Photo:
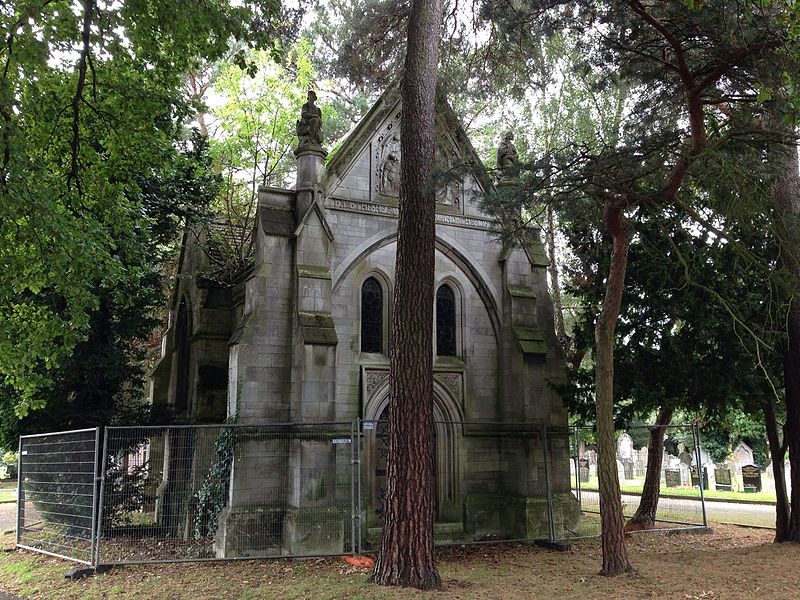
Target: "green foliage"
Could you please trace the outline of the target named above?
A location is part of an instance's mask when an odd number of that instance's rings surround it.
[[[193,512],[194,516],[193,533],[195,539],[204,539],[216,532],[219,515],[228,502],[228,495],[230,480],[237,440],[237,429],[222,427],[214,444],[214,450],[210,467],[202,484],[194,495],[193,500],[195,508]],[[234,423],[238,419],[235,417],[227,419],[225,423]]]
[[[151,274],[148,255],[135,238],[147,235],[149,224],[140,181],[164,174],[164,166],[174,164],[182,120],[190,113],[182,96],[183,74],[199,60],[216,60],[226,52],[230,38],[254,47],[276,49],[277,38],[293,26],[276,0],[250,0],[233,4],[225,0],[210,0],[202,6],[180,0],[133,1],[122,3],[17,0],[0,6],[0,65],[0,265],[0,384],[20,417],[46,403],[41,391],[52,388],[54,372],[89,338],[95,313],[110,305],[128,308],[132,302],[128,292]]]
[[[49,369],[38,367],[34,372],[48,379],[47,387],[37,389],[34,397],[38,405],[47,405],[47,410],[33,411],[21,417],[12,410],[18,400],[18,391],[9,386],[0,386],[0,406],[9,407],[0,412],[0,438],[6,446],[14,445],[19,434],[107,425],[116,420],[129,425],[170,420],[167,414],[152,414],[149,407],[142,404],[141,396],[144,385],[144,360],[153,327],[160,322],[154,315],[164,302],[163,268],[167,258],[175,253],[175,242],[185,221],[202,219],[219,186],[219,177],[213,173],[206,140],[195,132],[191,138],[176,145],[179,151],[161,165],[158,171],[136,176],[136,196],[130,200],[139,207],[141,219],[137,226],[119,234],[110,255],[125,275],[109,285],[103,285],[88,278],[83,282],[83,289],[97,297],[98,306],[88,312],[88,330],[59,364]],[[55,304],[59,297],[51,290],[43,290],[32,301]]]

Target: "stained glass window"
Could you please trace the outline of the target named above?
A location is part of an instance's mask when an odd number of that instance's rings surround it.
[[[374,277],[370,277],[363,283],[361,295],[361,352],[383,352],[383,291],[381,285]]]
[[[442,285],[438,290],[436,296],[436,341],[437,355],[442,356],[456,356],[456,313],[455,296],[453,291],[449,285]]]

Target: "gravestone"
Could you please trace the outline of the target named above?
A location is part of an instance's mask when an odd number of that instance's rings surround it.
[[[734,450],[733,453],[737,463],[743,465],[750,465],[754,464],[754,458],[752,449],[744,442],[739,442],[739,443]]]
[[[643,446],[636,454],[635,467],[635,477],[643,477],[646,475],[646,471],[648,462],[648,450],[647,446]]]
[[[669,488],[679,487],[681,484],[681,474],[679,469],[665,469],[665,479],[666,487]]]
[[[625,469],[623,464],[618,458],[616,461],[617,466],[618,478],[621,484],[625,479]]]
[[[714,468],[715,486],[717,491],[732,491],[731,478],[731,472],[728,467]]]
[[[741,470],[743,482],[744,491],[749,493],[760,492],[762,489],[762,481],[760,468],[752,464],[743,466]]]
[[[683,451],[679,453],[678,457],[682,464],[689,466],[693,463],[693,457],[691,453],[684,449]]]
[[[679,462],[678,469],[680,474],[681,486],[689,486],[691,481],[690,468],[688,465],[683,462]]]
[[[579,481],[582,483],[588,483],[590,479],[590,468],[589,460],[584,457],[579,459],[578,463],[579,465]]]
[[[623,466],[624,474],[625,479],[632,479],[634,475],[634,454],[635,454],[633,441],[629,434],[623,432],[618,439],[617,444],[617,458]]]
[[[691,485],[694,487],[699,487],[700,483],[698,469],[698,465],[693,465],[690,472],[691,474]],[[708,469],[705,467],[703,467],[703,478],[702,483],[704,491],[705,490],[709,489],[708,473]]]
[[[706,450],[701,445],[699,449],[700,459],[700,461],[702,465],[706,465],[712,462],[710,456]]]

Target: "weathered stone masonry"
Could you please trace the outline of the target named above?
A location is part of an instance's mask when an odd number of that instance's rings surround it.
[[[256,224],[254,265],[235,286],[221,289],[204,280],[203,234],[186,236],[173,305],[172,325],[164,338],[163,357],[153,375],[153,400],[184,406],[189,418],[217,422],[235,415],[239,422],[253,424],[381,419],[388,402],[388,365],[397,225],[397,138],[402,112],[396,87],[388,90],[329,159],[320,145],[308,144],[297,149],[298,172],[296,189],[260,188]],[[437,502],[439,522],[460,523],[465,535],[530,535],[546,526],[545,470],[540,438],[497,438],[490,422],[567,425],[566,411],[546,381],[563,379],[564,362],[554,334],[552,306],[546,284],[547,259],[536,235],[525,247],[502,246],[492,229],[492,221],[479,209],[482,195],[495,189],[450,108],[441,100],[437,117],[439,167],[472,164],[456,181],[443,181],[437,193],[436,289],[447,284],[455,297],[455,355],[436,357],[434,369],[437,428]],[[324,440],[294,440],[290,445],[248,439],[236,448],[229,502],[220,519],[217,543],[219,555],[255,555],[275,549],[255,547],[244,532],[267,528],[282,534],[268,538],[286,553],[315,552],[340,548],[348,517],[333,510],[334,479],[346,476]],[[383,304],[381,352],[361,352],[361,291],[368,278],[379,282]],[[566,437],[551,439],[552,464],[549,475],[556,493],[554,506],[563,521],[570,521],[575,502],[570,493]],[[373,448],[365,448],[365,522],[378,527],[379,461]],[[264,498],[274,491],[282,496],[273,506]],[[178,332],[178,316],[189,332]],[[322,518],[326,527],[312,526]]]

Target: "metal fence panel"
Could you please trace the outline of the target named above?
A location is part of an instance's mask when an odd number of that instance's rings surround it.
[[[506,541],[546,540],[552,538],[551,524],[553,520],[554,500],[549,490],[556,484],[545,448],[548,433],[542,425],[516,423],[435,421],[434,541],[436,545],[467,544]],[[362,524],[361,550],[367,552],[377,550],[382,532],[388,457],[388,421],[362,421],[360,438],[361,520]],[[569,483],[564,479],[562,492],[569,494]]]
[[[267,557],[336,555],[354,552],[354,451],[352,422],[340,423],[300,423],[265,425],[230,425],[106,428],[99,534],[99,561],[105,564],[194,561]]]
[[[18,545],[91,565],[247,559],[264,557],[336,555],[376,550],[381,536],[388,460],[388,422],[355,420],[351,422],[254,425],[182,425],[151,427],[107,427],[99,450],[100,431],[95,429],[21,437],[18,515]],[[593,429],[519,423],[435,421],[434,539],[437,545],[516,541],[581,539],[601,534]],[[689,466],[700,462],[696,427],[673,425],[663,429],[674,455],[664,454],[655,531],[706,526],[702,480]],[[650,427],[630,427],[618,440],[618,472],[625,518],[632,518],[643,494]]]
[[[675,454],[664,451],[660,470],[658,506],[651,531],[679,530],[706,526],[705,506],[703,489],[708,483],[697,479],[692,467],[700,462],[697,431],[694,425],[671,425],[662,428],[667,444],[672,446]],[[597,453],[594,447],[594,431],[592,427],[573,427],[572,434],[569,465],[572,485],[572,492],[580,503],[580,518],[575,527],[564,531],[564,540],[600,536],[600,513],[597,468]],[[646,425],[628,426],[618,437],[617,466],[623,512],[626,521],[635,515],[645,491],[645,477],[648,461],[647,444],[652,427]]]
[[[19,447],[19,475],[17,517],[17,546],[85,564],[93,564],[96,505],[98,428],[81,430],[21,436]]]

